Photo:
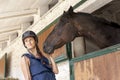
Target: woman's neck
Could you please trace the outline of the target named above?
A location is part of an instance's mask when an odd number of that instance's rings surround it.
[[[40,57],[40,55],[38,55],[38,53],[36,49],[37,48],[32,48],[34,49],[30,49],[29,52],[36,57]]]

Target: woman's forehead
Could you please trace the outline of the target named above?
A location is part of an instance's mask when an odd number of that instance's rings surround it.
[[[23,40],[31,39],[35,39],[33,37],[29,36],[30,37],[27,37]]]

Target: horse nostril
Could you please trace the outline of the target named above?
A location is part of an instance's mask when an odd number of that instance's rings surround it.
[[[45,44],[43,46],[43,51],[46,53],[51,54],[53,52],[53,48],[52,47]]]
[[[45,46],[44,51],[44,52],[49,54],[53,52],[53,48],[49,47],[46,48]]]

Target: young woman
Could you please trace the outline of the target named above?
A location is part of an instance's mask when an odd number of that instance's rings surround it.
[[[23,54],[21,58],[21,65],[22,71],[24,75],[25,80],[56,80],[55,75],[56,74],[58,73],[58,68],[55,62],[54,63],[54,59],[50,55],[41,53],[41,52],[38,47],[38,38],[36,34],[32,31],[25,31],[27,32],[23,33],[22,38],[23,43],[25,47],[28,51],[28,52]]]

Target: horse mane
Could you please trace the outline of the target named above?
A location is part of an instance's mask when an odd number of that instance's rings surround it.
[[[120,28],[120,25],[114,22],[110,22],[110,24],[113,26],[111,27]]]
[[[64,17],[69,17],[67,18],[72,17],[74,17],[74,15],[80,16],[79,15],[83,16],[81,15],[89,17],[94,20],[98,22],[103,24],[108,25],[111,27],[116,28],[120,28],[120,25],[119,24],[115,22],[109,21],[104,18],[93,15],[89,13],[81,12],[75,12],[73,11],[73,7],[71,5],[69,9],[66,13],[64,10],[64,15],[63,13]]]
[[[107,25],[111,25],[109,26],[115,28],[120,28],[120,25],[118,23],[106,20],[105,18],[100,18],[96,17],[100,20],[99,21]]]
[[[105,18],[96,16],[89,13],[79,12],[75,13],[74,11],[74,14],[79,15],[83,15],[91,17],[97,21],[107,25],[111,25],[109,26],[115,28],[120,28],[120,25],[118,23],[111,21],[106,20]]]

